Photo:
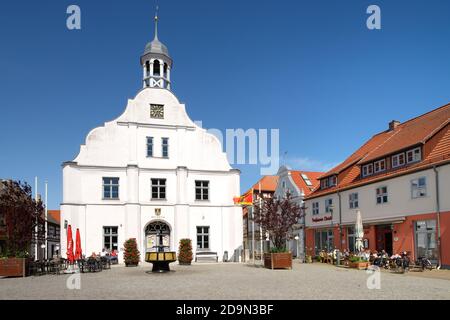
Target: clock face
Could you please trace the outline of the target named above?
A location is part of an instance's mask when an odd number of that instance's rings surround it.
[[[150,113],[151,118],[160,119],[164,119],[164,106],[162,105],[155,105],[153,104],[149,106],[151,106]]]

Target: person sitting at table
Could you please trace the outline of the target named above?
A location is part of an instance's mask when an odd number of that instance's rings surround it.
[[[100,257],[106,257],[107,255],[106,248],[103,248],[101,254],[100,252]]]
[[[118,256],[116,250],[113,249],[110,255],[110,260],[113,265],[113,263],[116,264],[118,263]]]

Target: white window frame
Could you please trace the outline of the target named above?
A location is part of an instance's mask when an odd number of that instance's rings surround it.
[[[357,192],[354,192],[349,194],[349,209],[355,209],[359,208],[359,196]]]
[[[426,177],[419,177],[415,179],[412,179],[411,182],[411,198],[413,199],[422,198],[427,196],[427,188]],[[424,183],[423,185],[420,184],[421,180],[425,182]]]
[[[208,201],[209,199],[210,192],[209,188],[210,184],[210,181],[206,180],[195,180],[195,200],[198,201]],[[200,199],[197,199],[197,195],[201,196],[200,197]],[[199,184],[199,186],[196,185]]]
[[[162,149],[161,154],[162,158],[169,158],[169,138],[167,137],[162,137],[161,140],[161,147]],[[164,154],[165,152],[166,150],[166,155]]]
[[[311,186],[313,185],[308,176],[307,175],[302,173],[301,176],[302,177],[304,181],[307,186]]]
[[[421,161],[422,156],[421,152],[421,148],[419,147],[415,148],[411,150],[408,150],[406,153],[406,161],[409,165],[409,163],[413,163]],[[412,158],[413,158],[410,162],[407,155],[412,154]],[[418,159],[416,159],[415,155],[418,155]],[[416,152],[417,151],[419,152]]]
[[[388,203],[389,199],[388,194],[388,187],[386,186],[381,186],[376,188],[376,204],[379,205],[383,204]],[[386,192],[382,192],[383,190],[384,187],[386,190]],[[381,201],[379,203],[378,200],[380,197]],[[378,190],[380,190],[380,193],[378,193]]]
[[[118,230],[119,230],[118,226],[103,226],[103,248],[105,248],[112,251],[113,250],[119,251],[119,237]],[[105,238],[108,237],[110,242],[109,244],[110,246],[111,247],[107,248]],[[114,247],[113,237],[117,237],[116,238],[117,241],[115,246]],[[106,229],[109,229],[109,232],[106,232]],[[113,229],[115,229],[115,232],[113,232]]]
[[[338,185],[337,184],[337,177],[338,176],[334,175],[333,176],[329,178],[329,185],[330,187]]]
[[[154,142],[153,144],[154,138],[152,137],[146,137],[147,143],[147,157],[154,157],[154,150],[153,146],[154,148]],[[151,151],[150,153],[148,152]]]
[[[391,162],[392,166],[392,168],[395,168],[403,166],[406,164],[406,154],[403,152],[392,156]],[[403,163],[399,163],[401,162],[399,161],[401,156],[403,156]],[[394,164],[394,161],[396,161],[396,164]]]
[[[363,165],[362,170],[362,176],[364,177],[369,176],[373,174],[373,164],[371,163],[369,164]],[[370,167],[370,171],[369,169]]]
[[[374,173],[377,173],[382,172],[386,170],[386,163],[385,159],[381,159],[381,160],[375,162],[373,167]],[[378,171],[377,168],[377,164],[378,166]],[[383,167],[382,169],[380,168]]]
[[[119,200],[120,192],[120,178],[118,177],[102,177],[102,198],[105,200]],[[113,197],[113,188],[114,188],[117,187],[117,197]],[[105,188],[106,186],[109,190],[109,197],[105,197]],[[113,179],[114,180],[117,179],[117,183],[113,183]]]
[[[196,232],[197,238],[197,250],[201,251],[205,251],[210,249],[210,226],[197,226],[197,234]],[[198,241],[198,237],[202,237],[201,238],[200,242]],[[198,227],[199,228],[201,228],[199,233]],[[205,243],[207,243],[207,246],[205,246]]]
[[[333,204],[333,199],[331,198],[329,198],[325,200],[325,212],[327,213],[331,213],[330,206],[334,205]]]
[[[325,189],[329,187],[329,181],[327,177],[326,179],[322,179],[321,182],[321,189]]]
[[[318,215],[319,213],[319,202],[313,202],[312,205],[312,215]]]
[[[151,199],[154,200],[166,200],[167,194],[167,180],[163,178],[152,178],[151,181],[151,191],[150,189],[151,195]],[[153,188],[157,188],[156,194],[157,192],[157,197],[154,197],[153,192]],[[164,188],[164,190],[161,189]],[[164,195],[164,197],[161,196]]]

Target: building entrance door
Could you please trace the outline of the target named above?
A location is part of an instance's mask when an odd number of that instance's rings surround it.
[[[376,226],[376,250],[379,252],[383,250],[384,250],[390,255],[394,254],[393,253],[393,244],[392,229],[390,225],[378,225],[380,226]]]
[[[151,223],[147,226],[145,230],[146,240],[146,252],[162,252],[170,250],[170,227],[164,222],[160,221],[156,221]]]

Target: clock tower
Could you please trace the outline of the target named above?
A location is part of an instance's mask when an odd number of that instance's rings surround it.
[[[170,56],[167,48],[158,38],[158,15],[156,14],[154,19],[155,23],[155,33],[153,41],[147,44],[145,48],[144,53],[141,57],[141,64],[143,68],[143,88],[164,88],[170,90],[171,88],[171,84],[170,75],[173,62]]]

